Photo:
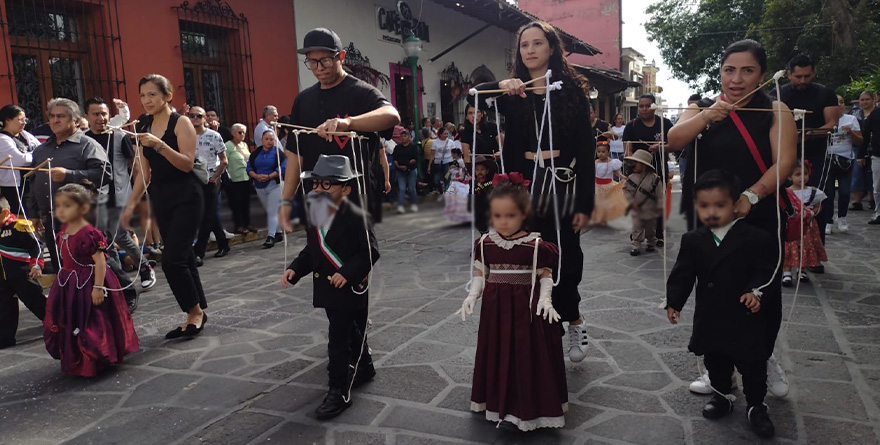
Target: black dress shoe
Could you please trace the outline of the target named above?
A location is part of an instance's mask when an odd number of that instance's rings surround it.
[[[775,428],[768,414],[768,409],[766,405],[762,404],[748,408],[747,415],[748,422],[757,435],[763,438],[769,438],[775,436]]]
[[[0,341],[0,349],[11,347],[16,345],[16,340],[14,339],[3,339],[1,340]]]
[[[214,255],[215,258],[221,258],[227,256],[230,251],[230,249],[227,245],[227,247],[220,248]]]
[[[657,249],[653,246],[646,246],[646,252],[655,252],[656,250]]]
[[[639,256],[641,252],[640,251],[639,249],[634,249],[630,250],[630,255],[633,256]]]
[[[269,236],[263,244],[263,248],[267,249],[270,248],[274,247],[275,243],[275,241],[273,237],[271,236]]]
[[[825,272],[824,265],[819,264],[821,265],[813,267],[811,267],[807,268],[808,271],[818,274],[822,274]]]
[[[183,337],[184,330],[180,327],[177,327],[177,328],[167,333],[166,332],[165,338],[168,339],[175,339]]]
[[[376,375],[376,371],[372,363],[366,365],[361,365],[357,371],[357,373],[354,373],[354,369],[350,368],[349,376],[349,380],[353,380],[352,385],[352,389],[358,388],[371,381]]]
[[[330,388],[325,398],[319,407],[315,411],[316,418],[319,420],[328,420],[337,416],[351,406],[351,402],[350,398],[347,403],[344,399],[344,389],[340,388]]]
[[[719,419],[729,414],[733,411],[734,406],[732,402],[726,398],[716,393],[710,401],[703,408],[702,413],[703,417],[712,420]]]
[[[656,247],[663,247],[665,242],[664,239],[660,238],[658,238],[656,242]]]
[[[202,258],[198,256],[196,256],[195,259],[195,265],[198,267],[202,267],[204,263]]]
[[[865,208],[863,208],[863,204],[860,202],[855,202],[857,203],[853,203],[849,210],[854,211],[861,211]]]
[[[127,299],[126,301],[130,314],[132,314],[137,310],[139,301],[139,296],[136,292],[134,296],[134,297],[130,299]]]
[[[207,316],[204,312],[203,314],[201,326],[197,327],[192,324],[187,324],[186,329],[183,330],[182,337],[192,337],[197,335],[201,333],[207,321]]]
[[[274,242],[277,243],[283,243],[284,237],[283,233],[277,233],[274,237]]]
[[[871,225],[880,225],[880,217],[876,217],[868,221],[868,224]]]

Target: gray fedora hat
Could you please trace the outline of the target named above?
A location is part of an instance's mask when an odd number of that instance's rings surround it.
[[[326,179],[341,182],[346,182],[362,175],[353,172],[348,157],[343,155],[320,155],[320,156],[313,170],[304,172],[300,175],[302,179]]]

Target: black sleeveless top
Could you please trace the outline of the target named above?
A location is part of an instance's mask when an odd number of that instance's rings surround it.
[[[743,188],[749,187],[758,181],[763,175],[744,138],[731,119],[729,116],[721,121],[713,123],[701,133],[703,137],[696,141],[696,149],[688,164],[695,163],[697,170],[697,176],[714,169],[724,170],[737,176]],[[775,114],[770,111],[739,111],[737,113],[755,144],[762,160],[767,168],[774,168],[775,160],[772,154],[771,137],[778,137],[770,134]],[[766,230],[772,234],[777,231],[777,214],[779,207],[778,198],[767,196],[751,209],[745,220],[756,226]],[[773,102],[767,94],[757,93],[744,108],[772,109]],[[698,102],[698,107],[708,107],[714,104],[714,99],[704,99]],[[780,193],[785,193],[784,184],[780,183]]]
[[[177,183],[193,179],[191,172],[183,172],[172,164],[163,156],[151,147],[144,147],[143,152],[151,167],[151,184],[160,184]],[[177,121],[183,116],[173,111],[170,116],[166,130],[160,139],[167,144],[172,150],[180,152],[179,148],[177,138],[174,132],[176,127]],[[144,114],[138,118],[138,132],[143,133],[150,132],[152,124],[152,115]]]

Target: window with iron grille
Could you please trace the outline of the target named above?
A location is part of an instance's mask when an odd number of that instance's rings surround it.
[[[28,129],[32,129],[45,121],[48,112],[46,105],[50,99],[57,97],[70,98],[82,106],[88,97],[101,96],[108,100],[115,98],[126,100],[124,82],[118,74],[124,72],[119,36],[118,19],[115,0],[5,0],[5,15],[0,22],[2,37],[11,50],[5,75],[11,79],[12,94],[18,105],[24,108],[29,119]]]
[[[258,117],[254,94],[252,61],[248,20],[242,15],[237,15],[227,3],[216,0],[201,0],[191,6],[187,0],[176,8],[180,32],[180,49],[183,61],[185,90],[187,103],[217,110],[222,123],[228,127],[238,121],[252,129]]]

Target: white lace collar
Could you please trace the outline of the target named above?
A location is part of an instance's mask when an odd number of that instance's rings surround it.
[[[515,246],[530,242],[539,238],[540,238],[540,233],[536,232],[531,232],[524,236],[514,239],[507,239],[493,229],[489,229],[488,237],[493,241],[493,243],[505,250],[510,250]]]

